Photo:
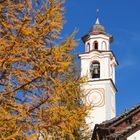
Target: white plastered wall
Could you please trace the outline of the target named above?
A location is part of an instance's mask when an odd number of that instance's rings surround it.
[[[86,83],[82,86],[82,88],[84,92],[87,96],[87,100],[83,101],[87,104],[89,104],[88,97],[89,95],[91,99],[92,98],[97,98],[95,102],[95,105],[93,102],[93,107],[89,112],[88,116],[86,118],[86,122],[89,126],[90,129],[93,130],[95,125],[95,124],[99,124],[106,120],[108,120],[116,116],[115,107],[115,100],[111,100],[113,99],[111,98],[115,99],[115,93],[116,91],[113,86],[111,81],[110,80],[106,80],[104,81],[90,81]],[[98,94],[97,96],[93,94],[96,94],[97,91],[100,95],[100,99],[98,99]],[[112,105],[114,110],[113,112],[112,107]],[[92,94],[92,96],[90,95],[88,94]]]
[[[140,130],[139,130],[127,138],[127,140],[140,140]]]
[[[85,52],[87,52],[87,44],[90,44],[90,51],[94,50],[93,49],[93,45],[96,40],[98,43],[98,50],[107,51],[109,51],[110,50],[109,37],[105,35],[91,35],[89,39],[85,44]]]
[[[89,102],[93,103],[93,107],[89,112],[88,116],[86,118],[86,122],[89,126],[90,130],[93,131],[95,124],[97,124],[101,123],[106,120],[108,120],[114,117],[115,117],[116,113],[115,106],[115,95],[116,91],[115,87],[113,83],[115,83],[115,67],[117,64],[116,60],[113,54],[110,50],[110,47],[109,36],[101,34],[97,35],[91,35],[88,39],[85,44],[85,53],[79,55],[79,56],[81,60],[81,77],[85,76],[89,77],[86,83],[82,85],[82,88],[84,92],[87,96],[87,98],[84,102],[85,104],[89,104]],[[96,78],[92,79],[90,73],[90,66],[93,61],[98,61],[100,64],[100,78]],[[93,45],[96,40],[98,43],[98,50],[93,49]],[[87,51],[87,47],[89,43],[90,45],[90,50]]]
[[[115,68],[116,62],[114,57],[113,57],[111,52],[103,52],[93,51],[89,53],[81,54],[79,55],[81,60],[81,77],[86,76],[90,79],[90,65],[94,60],[99,61],[100,65],[100,79],[112,79],[115,84]],[[109,58],[112,57],[112,60]]]

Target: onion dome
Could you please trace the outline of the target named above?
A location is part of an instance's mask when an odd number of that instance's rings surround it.
[[[112,36],[107,33],[106,32],[104,27],[100,24],[98,16],[95,23],[93,26],[92,26],[87,35],[83,36],[82,39],[84,43],[89,39],[90,35],[96,35],[103,34],[109,37],[110,38],[110,42],[112,42],[113,38]]]
[[[93,35],[102,34],[106,34],[105,29],[100,23],[99,20],[99,18],[97,18],[95,24],[96,25],[93,25],[88,34],[95,34]]]

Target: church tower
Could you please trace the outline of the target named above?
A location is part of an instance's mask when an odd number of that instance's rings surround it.
[[[81,77],[86,76],[87,76],[88,80],[82,86],[82,88],[87,96],[86,101],[83,101],[87,104],[91,104],[93,106],[89,112],[89,113],[86,119],[86,122],[91,130],[93,131],[95,124],[98,124],[106,120],[108,120],[114,117],[115,117],[116,113],[115,104],[115,96],[117,89],[116,91],[115,82],[115,66],[117,65],[117,61],[113,53],[110,48],[110,44],[113,40],[113,37],[106,32],[104,27],[100,24],[99,19],[100,18],[97,18],[95,24],[90,30],[87,35],[83,36],[82,39],[85,45],[85,52],[79,55],[81,62]]]

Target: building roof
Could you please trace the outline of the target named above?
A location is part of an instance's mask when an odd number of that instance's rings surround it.
[[[113,37],[107,33],[106,32],[104,26],[100,24],[99,18],[97,16],[95,24],[93,25],[87,34],[82,37],[83,42],[85,43],[88,39],[90,36],[91,35],[96,35],[103,34],[109,37],[110,39],[110,43],[113,39]]]
[[[89,34],[95,34],[93,35],[100,34],[106,34],[105,29],[100,23],[99,20],[98,16],[95,23],[96,24],[92,26],[89,32]]]
[[[104,137],[107,140],[124,140],[131,135],[137,131],[140,130],[140,104],[137,105],[133,107],[129,110],[125,111],[124,113],[119,116],[107,121],[104,121],[104,122],[100,124],[96,124],[95,127],[92,137],[92,140],[103,140]]]

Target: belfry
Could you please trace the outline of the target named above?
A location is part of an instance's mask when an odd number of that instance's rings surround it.
[[[111,118],[115,117],[116,113],[115,100],[115,95],[117,90],[115,86],[115,66],[118,64],[114,54],[111,50],[111,49],[110,45],[113,40],[113,39],[112,35],[108,34],[105,29],[100,23],[98,16],[95,23],[91,28],[90,30],[84,37],[83,35],[82,39],[85,45],[85,52],[80,54],[79,56],[81,61],[81,77],[86,76],[88,80],[82,86],[82,88],[87,96],[85,103],[88,104],[92,104],[93,106],[89,112],[88,116],[86,118],[86,122],[91,130],[92,132],[96,123],[97,124],[104,122],[103,121],[111,119]]]

